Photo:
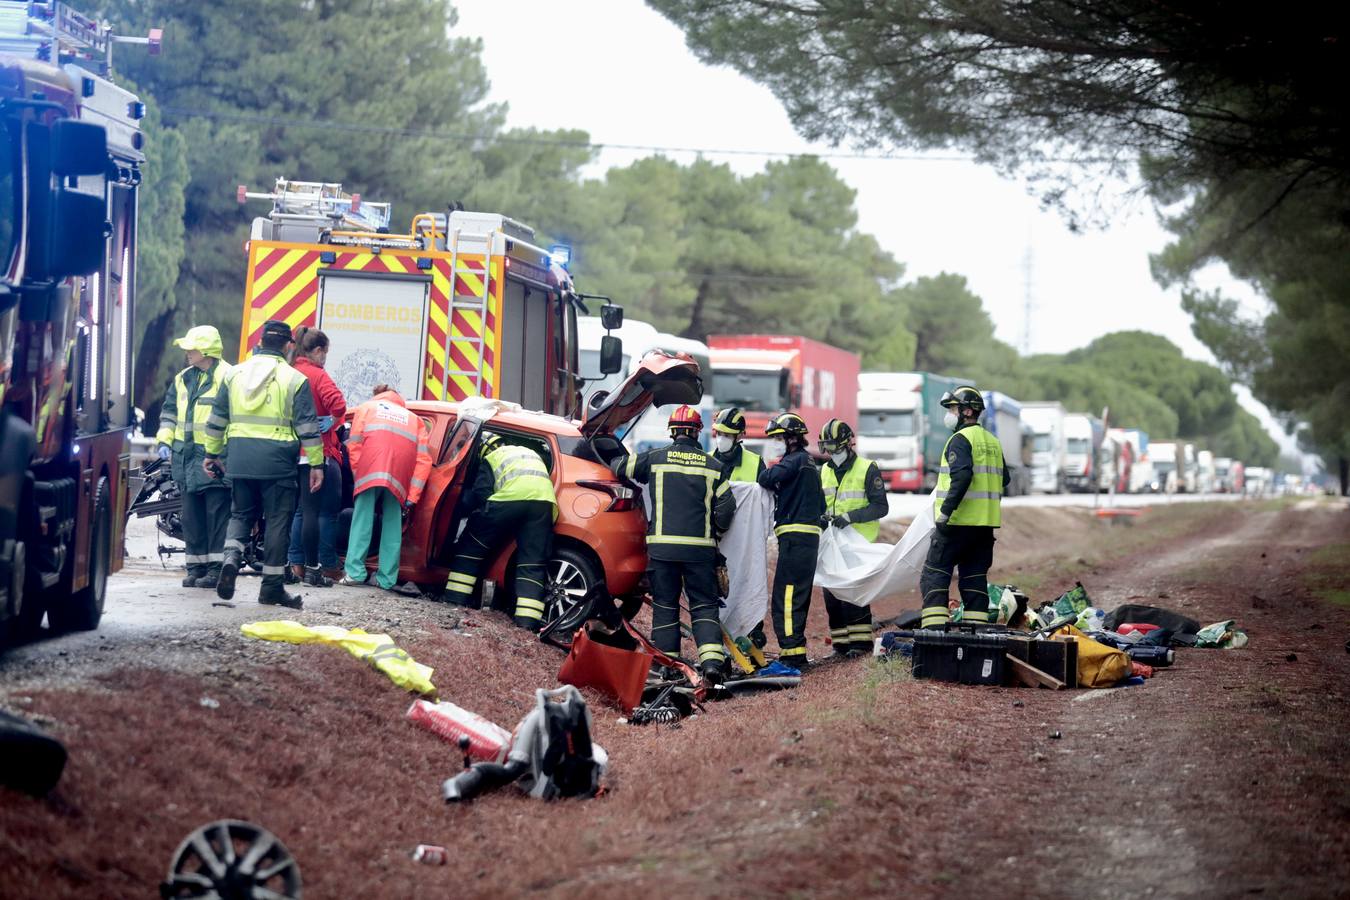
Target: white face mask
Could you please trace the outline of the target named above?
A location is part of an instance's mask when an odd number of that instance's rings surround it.
[[[768,453],[771,459],[780,459],[785,456],[787,451],[786,442],[781,439],[769,440],[767,447]]]
[[[848,460],[848,451],[847,450],[831,454],[830,457],[835,466],[841,466]]]
[[[714,446],[716,451],[724,453],[728,452],[734,448],[735,444],[735,440],[733,436],[719,434],[714,437]]]
[[[947,429],[951,430],[955,430],[958,424],[958,417],[955,413],[948,411],[944,417],[944,424]]]

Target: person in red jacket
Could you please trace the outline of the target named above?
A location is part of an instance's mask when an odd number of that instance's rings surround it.
[[[335,572],[339,566],[336,550],[336,540],[342,495],[341,458],[336,431],[346,416],[347,406],[343,394],[324,368],[329,350],[329,340],[325,333],[315,328],[299,327],[294,333],[293,367],[307,379],[313,396],[322,436],[324,471],[323,487],[317,492],[308,491],[309,465],[302,455],[298,470],[300,505],[293,519],[288,558],[290,566],[286,582],[329,588],[333,583],[324,570]]]
[[[405,399],[386,385],[378,385],[373,398],[357,408],[347,446],[353,474],[355,501],[345,562],[345,574],[340,583],[348,586],[368,583],[365,561],[370,542],[376,502],[382,504],[380,542],[376,583],[383,589],[416,595],[416,589],[399,588],[397,581],[401,549],[402,511],[411,509],[420,497],[430,473],[429,428],[421,418],[407,409]]]

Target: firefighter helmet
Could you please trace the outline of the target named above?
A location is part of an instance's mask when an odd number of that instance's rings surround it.
[[[794,435],[801,436],[809,434],[809,429],[801,416],[790,412],[777,414],[767,424],[765,430],[765,436],[770,437],[778,435]]]
[[[729,434],[744,434],[748,428],[742,410],[736,407],[730,407],[717,412],[714,418],[713,430],[718,433]]]
[[[973,386],[963,385],[954,390],[944,393],[940,401],[940,405],[947,408],[957,406],[971,409],[977,412],[983,411],[985,405],[981,393]]]
[[[671,431],[684,430],[695,432],[701,431],[703,426],[702,417],[698,410],[686,405],[681,405],[674,410],[668,419],[668,427]]]
[[[832,454],[848,447],[854,436],[853,429],[845,422],[836,418],[832,418],[822,427],[819,437],[819,447],[824,454]]]
[[[500,446],[502,439],[499,434],[492,432],[488,432],[483,436],[480,446],[480,450],[483,455],[487,455]]]

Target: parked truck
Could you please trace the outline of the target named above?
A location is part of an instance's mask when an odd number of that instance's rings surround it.
[[[1034,439],[1025,440],[1022,416],[1022,404],[1005,394],[995,391],[987,391],[983,394],[985,410],[980,420],[981,425],[997,437],[1003,449],[1004,463],[1011,478],[1005,493],[1009,496],[1017,496],[1031,493],[1031,473]]]
[[[1206,450],[1201,450],[1196,454],[1197,466],[1197,472],[1196,489],[1198,493],[1213,493],[1216,489],[1217,474],[1213,452]]]
[[[889,489],[893,491],[927,492],[935,488],[943,448],[951,432],[942,424],[946,411],[940,404],[942,395],[969,381],[923,372],[865,373],[860,377],[858,432],[858,452],[877,462]]]
[[[1151,443],[1149,453],[1154,473],[1154,478],[1150,489],[1156,493],[1170,494],[1178,491],[1179,456],[1181,452],[1181,445],[1171,441]]]
[[[1104,433],[1101,421],[1092,415],[1081,413],[1070,413],[1064,417],[1066,448],[1064,468],[1066,488],[1076,492],[1090,492],[1099,489],[1098,469],[1098,457]]]
[[[132,337],[135,331],[138,190],[145,161],[140,120],[145,108],[136,96],[110,81],[111,50],[116,43],[142,43],[157,51],[160,36],[128,38],[62,4],[0,3],[0,639],[33,634],[46,618],[52,630],[90,630],[100,624],[108,576],[122,568],[129,475],[129,432],[134,423]]]
[[[1179,443],[1177,489],[1178,493],[1197,493],[1199,484],[1199,465],[1196,446],[1192,443]]]
[[[1064,468],[1067,446],[1064,423],[1067,414],[1062,404],[1056,401],[1027,402],[1022,405],[1022,421],[1032,429],[1032,455],[1031,490],[1047,493],[1063,493],[1066,489],[1065,472]]]
[[[852,423],[857,421],[857,402],[860,361],[857,354],[805,337],[783,335],[711,335],[707,341],[712,372],[712,392],[717,408],[738,407],[745,412],[747,424],[746,445],[758,453],[765,447],[764,429],[771,416],[789,410],[803,416],[810,432],[810,448],[814,453],[820,428],[830,419],[836,417]]]

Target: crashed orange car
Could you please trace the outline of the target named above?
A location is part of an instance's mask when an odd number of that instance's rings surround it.
[[[507,442],[527,446],[539,453],[552,477],[559,505],[545,596],[545,622],[561,617],[598,586],[602,596],[634,608],[635,594],[647,568],[646,521],[639,494],[612,475],[607,463],[619,447],[617,438],[651,406],[699,402],[703,390],[697,364],[689,357],[652,353],[641,362],[639,369],[609,394],[594,398],[584,422],[528,411],[502,411],[485,420],[460,413],[460,403],[410,400],[407,407],[429,423],[433,469],[424,492],[406,521],[399,571],[400,581],[414,581],[428,593],[439,593],[444,586],[452,556],[454,539],[469,511],[458,508],[463,485],[470,483],[482,458],[478,451],[483,436],[491,431]],[[514,602],[513,569],[515,543],[505,546],[484,572],[484,580],[495,584],[494,603]]]

